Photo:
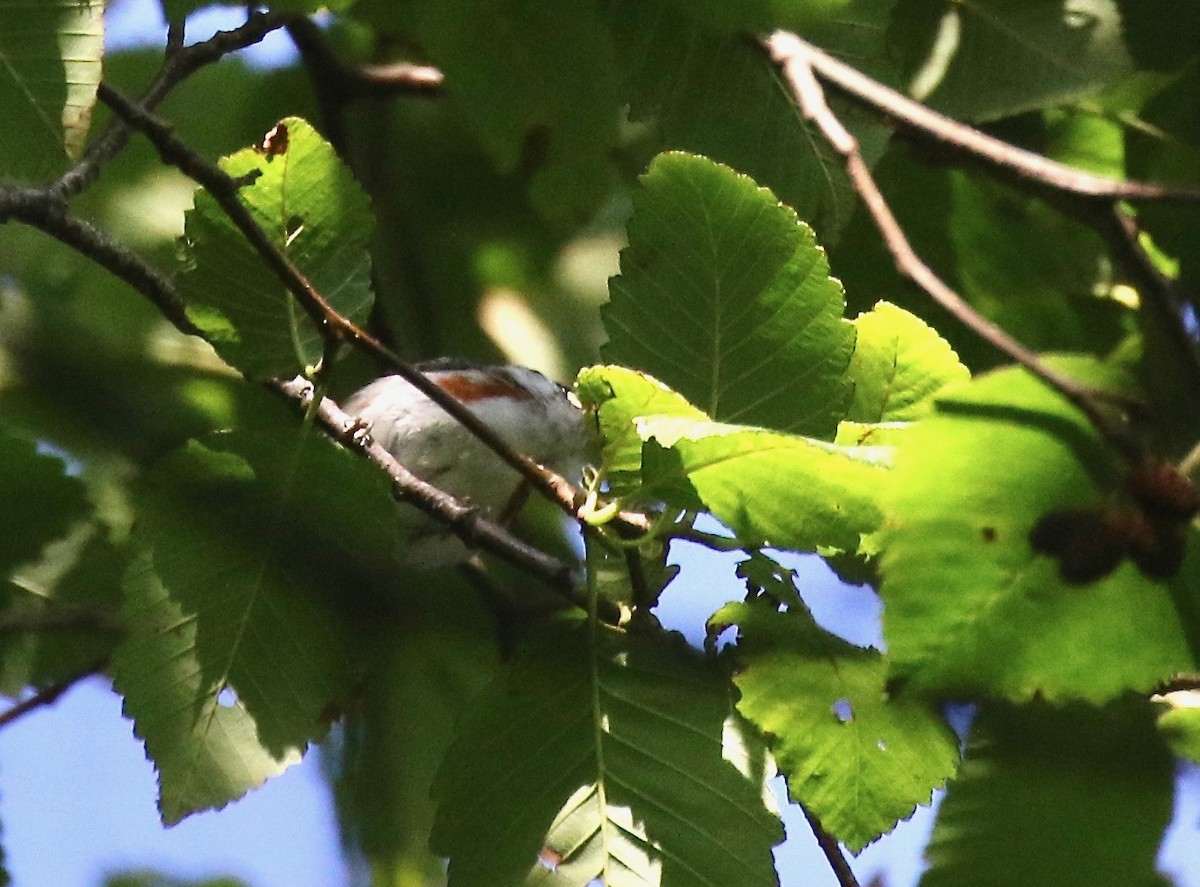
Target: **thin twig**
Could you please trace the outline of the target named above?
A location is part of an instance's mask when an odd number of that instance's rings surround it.
[[[788,32],[777,32],[768,38],[768,47],[779,62],[785,57],[801,58],[819,79],[835,87],[839,92],[881,114],[905,130],[910,130],[1008,174],[1054,190],[1092,199],[1194,203],[1200,202],[1200,189],[1134,181],[1117,181],[1085,172],[1000,140],[943,115],[881,83]]]
[[[567,515],[577,518],[585,497],[568,480],[513,449],[487,424],[462,403],[331,306],[265,232],[238,198],[239,183],[188,147],[171,132],[170,127],[102,82],[98,92],[99,98],[132,126],[148,137],[166,163],[176,167],[208,190],[227,215],[249,241],[259,255],[294,296],[325,337],[347,342],[375,356],[440,407],[512,467],[542,495],[559,506]]]
[[[768,38],[767,47],[781,64],[783,57],[801,57],[816,78],[835,88],[841,94],[894,122],[905,134],[935,146],[940,155],[954,157],[959,163],[984,165],[1014,185],[1042,199],[1095,230],[1108,243],[1117,262],[1132,281],[1167,338],[1167,342],[1190,377],[1193,390],[1200,392],[1200,349],[1181,324],[1182,315],[1172,282],[1158,271],[1137,238],[1136,223],[1119,201],[1194,203],[1200,201],[1200,189],[1134,181],[1117,181],[1087,173],[1008,143],[938,113],[867,76],[794,35],[782,32]]]
[[[824,829],[818,818],[801,802],[797,802],[804,814],[812,830],[820,848],[828,861],[840,887],[859,887],[859,883],[843,853],[836,839]]]
[[[101,672],[107,664],[107,658],[94,663],[85,670],[39,691],[27,699],[13,705],[0,714],[0,728],[4,728],[35,709],[52,704],[74,685],[85,679]]]
[[[201,68],[219,60],[230,53],[258,43],[270,32],[283,26],[292,16],[280,13],[255,13],[250,14],[245,24],[232,30],[219,32],[207,40],[185,47],[175,48],[172,41],[182,41],[182,28],[169,31],[167,53],[164,64],[137,103],[145,109],[154,109],[181,82]],[[129,126],[122,119],[114,119],[100,136],[91,143],[80,161],[51,187],[62,198],[68,198],[82,192],[99,178],[102,167],[123,149],[131,133]]]
[[[916,254],[878,187],[859,149],[858,143],[828,106],[810,61],[813,48],[788,32],[775,32],[765,43],[772,57],[781,67],[803,116],[815,124],[844,162],[849,177],[881,235],[899,273],[910,280],[982,339],[1023,366],[1079,409],[1099,432],[1131,456],[1140,455],[1140,448],[1123,427],[1113,421],[1099,406],[1101,399],[1111,399],[1111,395],[1088,388],[1043,363],[1037,354],[1009,335],[1002,327],[979,314],[971,305],[949,286]]]
[[[38,189],[17,190],[0,188],[0,222],[11,218],[43,231],[95,262],[132,286],[154,304],[169,322],[186,335],[201,335],[200,331],[187,316],[184,302],[164,275],[146,263],[134,253],[112,239],[103,231],[69,213],[65,205],[51,193]]]

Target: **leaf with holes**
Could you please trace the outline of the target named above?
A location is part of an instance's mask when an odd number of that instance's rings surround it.
[[[253,182],[240,187],[239,198],[273,243],[286,256],[333,308],[360,325],[365,322],[372,303],[368,246],[374,226],[368,199],[331,147],[306,121],[288,117],[274,128],[261,147],[246,148],[221,160],[221,168],[233,178],[257,175]],[[324,343],[318,327],[206,191],[197,190],[194,209],[187,213],[183,238],[185,270],[177,279],[178,289],[186,301],[188,314],[225,360],[251,378],[290,377],[321,361]]]
[[[1147,690],[1175,673],[1195,667],[1186,634],[1200,629],[1196,596],[1197,557],[1190,558],[1171,584],[1153,580],[1128,561],[1092,582],[1066,581],[1057,558],[1034,551],[1030,535],[1046,515],[1061,509],[1103,509],[1121,506],[1124,465],[1077,410],[1023,370],[1008,369],[985,374],[939,398],[937,412],[908,427],[899,438],[887,494],[882,562],[885,634],[894,678],[915,690],[950,697],[1001,696],[1019,701],[1035,695],[1103,701],[1129,690]],[[1123,542],[1097,533],[1074,540],[1062,554],[1071,558],[1071,572],[1102,567]],[[1087,359],[1063,359],[1054,364],[1071,377],[1100,388],[1126,390],[1127,381],[1114,369]]]
[[[41,180],[60,172],[70,160],[77,159],[83,151],[102,73],[104,4],[98,0],[0,0],[0,113],[5,121],[0,128],[0,182]]]
[[[609,342],[601,351],[606,360],[649,372],[715,419],[831,439],[853,392],[844,374],[854,346],[855,329],[841,318],[845,297],[810,229],[768,191],[729,168],[695,155],[671,153],[658,156],[640,182],[627,230],[630,245],[621,253],[621,274],[610,281],[610,302],[601,311]]]
[[[127,577],[123,616],[129,632],[115,656],[115,683],[159,773],[161,817],[168,825],[198,810],[220,807],[301,758],[309,742],[321,738],[349,690],[355,669],[355,650],[332,589],[343,593],[342,606],[363,606],[390,571],[388,554],[394,550],[395,509],[385,476],[313,433],[215,434],[166,458],[148,475],[137,496],[137,537],[145,556]]]
[[[740,692],[738,711],[770,738],[771,748],[793,798],[802,801],[827,830],[856,853],[922,804],[929,804],[933,791],[953,774],[958,756],[957,738],[933,708],[921,700],[889,699],[885,693],[886,665],[878,651],[856,647],[819,628],[803,607],[780,612],[766,602],[728,604],[710,618],[710,630],[737,625],[739,641],[729,649],[737,664],[735,682]]]
[[[441,800],[432,846],[448,858],[451,887],[533,884],[584,885],[597,878],[609,885],[774,885],[771,847],[783,838],[780,825],[764,794],[768,767],[763,749],[732,712],[727,680],[677,638],[636,636],[605,626],[566,622],[537,634],[513,663],[504,679],[481,697],[446,759],[434,794]]]

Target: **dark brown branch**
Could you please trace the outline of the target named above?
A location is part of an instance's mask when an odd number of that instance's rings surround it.
[[[266,263],[285,285],[326,338],[349,343],[373,355],[438,405],[512,467],[542,495],[559,506],[568,516],[577,517],[584,500],[583,495],[566,479],[511,448],[499,435],[468,408],[330,305],[261,228],[238,198],[239,183],[174,137],[168,125],[102,83],[97,95],[129,124],[147,136],[166,163],[176,167],[208,190]]]
[[[112,273],[154,303],[180,331],[190,335],[202,335],[185,315],[182,301],[169,280],[134,253],[110,240],[104,233],[72,217],[43,191],[0,188],[0,220],[10,217],[47,232]],[[537,576],[574,603],[586,604],[575,589],[572,568],[523,542],[466,505],[408,473],[388,452],[377,445],[351,440],[352,449],[372,459],[390,475],[398,496],[444,523],[469,546],[483,549]],[[319,415],[326,430],[345,444],[346,423],[356,424],[330,401],[324,401]],[[312,387],[303,380],[271,383],[271,387],[296,401],[304,411],[312,400]]]
[[[859,882],[842,852],[837,840],[825,830],[817,817],[801,802],[797,802],[804,814],[812,830],[820,848],[828,861],[840,887],[859,887]]]
[[[767,50],[782,69],[802,114],[817,127],[845,163],[847,174],[882,237],[900,275],[910,280],[983,340],[1024,367],[1067,399],[1086,416],[1093,426],[1115,445],[1131,456],[1140,455],[1139,447],[1122,425],[1115,423],[1099,404],[1110,395],[1092,390],[1044,364],[1035,353],[1007,333],[1003,328],[981,315],[954,290],[950,287],[916,254],[878,187],[859,149],[858,143],[828,106],[810,60],[815,50],[794,35],[786,32],[777,32],[767,39]]]
[[[13,705],[0,714],[0,728],[6,727],[28,713],[40,707],[50,705],[57,701],[61,696],[77,683],[102,671],[107,663],[107,659],[96,662],[85,670],[62,681],[42,689],[27,699]]]
[[[10,218],[41,230],[85,256],[128,283],[150,300],[175,327],[188,335],[199,335],[200,331],[187,316],[184,304],[167,278],[134,253],[110,238],[105,232],[70,214],[65,205],[52,193],[39,189],[6,189],[0,186],[0,224]]]
[[[1174,187],[1163,184],[1113,180],[1082,171],[995,138],[941,114],[876,81],[792,34],[778,31],[768,39],[768,46],[778,61],[784,56],[802,59],[817,77],[853,100],[886,117],[899,127],[1014,177],[1063,193],[1110,202],[1119,200],[1200,203],[1200,189]]]

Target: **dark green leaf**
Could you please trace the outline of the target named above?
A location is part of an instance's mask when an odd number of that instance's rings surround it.
[[[853,348],[854,330],[840,318],[844,303],[840,284],[828,276],[828,264],[810,229],[772,195],[751,180],[705,158],[676,153],[659,156],[643,178],[628,228],[630,246],[621,253],[621,275],[610,282],[611,302],[602,311],[610,341],[602,351],[607,360],[644,370],[671,386],[716,419],[831,438],[852,392],[843,375]]]
[[[713,26],[692,13],[691,5],[654,0],[613,0],[606,5],[620,68],[625,75],[623,89],[633,120],[653,125],[659,147],[699,153],[747,174],[773,190],[831,243],[852,212],[855,200],[841,159],[797,112],[792,97],[766,54],[745,37],[750,28],[729,32],[728,21]],[[828,16],[849,25],[818,32],[832,48],[872,62],[881,58],[887,4],[871,3],[863,19],[844,9]],[[878,121],[839,106],[872,159],[879,153],[886,139],[886,130]],[[741,4],[729,4],[725,17],[755,16],[755,11]],[[804,25],[830,11],[808,8],[799,13]],[[721,16],[706,14],[711,21]]]
[[[909,699],[889,699],[885,691],[886,663],[878,651],[856,647],[820,629],[802,606],[783,613],[763,602],[728,604],[711,617],[710,624],[738,626],[738,643],[730,649],[738,666],[734,680],[741,694],[737,710],[768,736],[773,755],[787,780],[790,795],[804,804],[831,833],[855,853],[914,811],[916,805],[930,803],[932,791],[953,774],[958,755],[957,738],[927,702]]]
[[[1046,3],[1041,0],[981,0],[947,5],[936,0],[902,0],[896,12],[892,42],[898,53],[906,59],[910,95],[951,116],[972,121],[986,121],[1061,104],[1094,94],[1131,71],[1132,66],[1122,40],[1120,13],[1114,0],[1080,0],[1071,4]]]
[[[924,887],[1093,887],[1100,884],[1120,884],[1132,887],[1165,887],[1170,882],[1153,869],[1163,831],[1171,818],[1173,761],[1153,729],[1153,718],[1145,702],[1096,709],[1080,705],[1058,708],[1043,704],[1020,708],[998,706],[985,709],[976,719],[959,777],[952,783],[944,801],[927,854],[931,866],[920,883]]]
[[[685,885],[776,884],[769,848],[782,838],[777,819],[764,803],[765,757],[750,734],[732,718],[727,680],[671,636],[632,636],[605,626],[575,623],[540,632],[462,726],[434,791],[441,801],[434,837],[436,851],[449,856],[451,886],[533,884],[583,885],[598,877],[608,884]]]
[[[340,824],[350,846],[363,854],[381,882],[400,883],[407,877],[431,884],[444,877],[444,865],[427,847],[436,809],[430,794],[432,782],[453,737],[454,724],[495,673],[498,653],[492,617],[477,594],[466,583],[440,578],[435,586],[403,589],[403,607],[360,634],[355,641],[368,658],[361,705],[355,706],[346,723],[336,786]]]
[[[1061,398],[1023,371],[1008,369],[982,376],[939,401],[939,412],[914,424],[900,437],[891,482],[882,564],[885,632],[894,676],[926,691],[947,696],[997,695],[1019,700],[1034,696],[1107,700],[1129,689],[1147,689],[1193,663],[1170,591],[1127,561],[1108,577],[1083,585],[1064,582],[1056,558],[1033,551],[1030,534],[1046,514],[1062,508],[1103,508],[1120,501],[1121,467],[1085,419]],[[1089,360],[1076,359],[1057,363],[1066,374],[1091,384],[1119,390],[1126,381],[1119,373]],[[1100,557],[1120,541],[1094,539]],[[1195,583],[1192,561],[1180,583]]]
[[[78,158],[85,144],[102,67],[103,43],[103,3],[98,0],[0,0],[0,116],[5,121],[0,128],[0,182],[42,179],[61,171],[70,159]]]
[[[287,129],[276,154],[257,147],[244,149],[220,161],[223,171],[236,178],[259,173],[253,183],[240,188],[239,197],[273,242],[335,309],[358,323],[364,322],[371,306],[369,243],[373,227],[369,201],[331,147],[303,120],[288,117],[278,125]],[[323,340],[315,324],[206,191],[196,191],[196,207],[187,214],[184,238],[186,269],[176,283],[187,302],[189,316],[204,331],[222,357],[252,379],[292,375],[318,363],[323,355]]]
[[[222,806],[300,759],[309,742],[321,738],[351,687],[355,657],[344,615],[337,607],[369,608],[395,546],[395,509],[384,475],[312,433],[215,435],[167,458],[149,477],[138,498],[138,538],[146,553],[128,575],[123,616],[129,635],[115,655],[115,683],[160,775],[160,810],[168,825],[197,810]]]
[[[34,559],[48,542],[66,533],[72,523],[85,517],[90,509],[82,482],[66,474],[66,467],[60,458],[40,451],[35,443],[0,432],[0,500],[8,504],[0,510],[0,577],[6,577],[19,564]]]
[[[531,184],[533,201],[551,215],[575,222],[590,217],[614,180],[611,155],[616,144],[619,104],[616,64],[606,27],[590,1],[578,0],[546,4],[540,0],[509,0],[481,5],[473,0],[443,0],[437,3],[411,3],[405,15],[414,35],[446,75],[448,94],[463,110],[468,123],[503,171],[512,170],[523,159],[540,167]],[[530,157],[532,142],[539,156]]]

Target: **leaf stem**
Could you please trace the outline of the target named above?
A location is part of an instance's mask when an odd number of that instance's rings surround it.
[[[844,855],[836,839],[824,829],[819,820],[802,802],[797,802],[804,814],[812,830],[820,848],[828,861],[840,887],[860,887],[856,877]]]

